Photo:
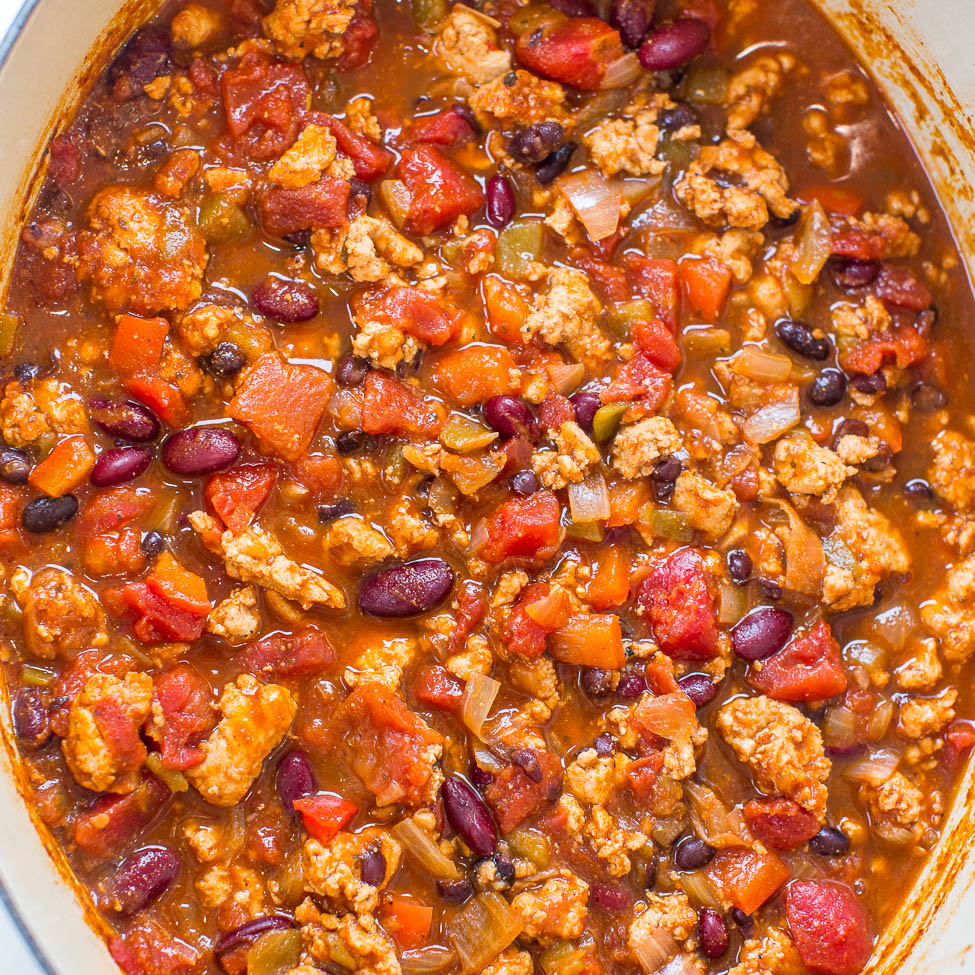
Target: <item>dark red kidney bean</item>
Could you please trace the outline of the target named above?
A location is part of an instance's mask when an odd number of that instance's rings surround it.
[[[588,433],[592,432],[593,421],[595,414],[601,405],[599,395],[593,392],[581,391],[570,397],[570,401],[575,409],[576,421],[581,428]]]
[[[361,385],[365,380],[369,370],[368,360],[360,358],[350,353],[346,353],[340,360],[336,369],[335,380],[338,385],[345,387],[355,387]]]
[[[652,480],[661,483],[671,483],[676,481],[683,469],[680,459],[672,455],[667,455],[654,461],[650,476]]]
[[[726,562],[729,578],[735,585],[744,585],[750,577],[753,569],[753,562],[749,554],[744,549],[735,549],[728,552]]]
[[[632,903],[632,899],[629,893],[620,884],[596,882],[590,886],[590,905],[598,909],[613,913],[620,913],[628,909]]]
[[[375,887],[380,886],[385,878],[387,867],[386,859],[380,848],[376,847],[363,855],[359,865],[361,878],[363,882]]]
[[[710,29],[706,23],[696,18],[680,18],[660,26],[652,32],[642,44],[639,51],[639,61],[645,69],[655,71],[670,70],[684,65],[699,55],[707,48],[710,41]]]
[[[236,461],[240,453],[239,439],[230,431],[219,427],[194,427],[171,434],[163,443],[161,455],[164,463],[174,473],[187,476],[210,474],[227,468]]]
[[[534,172],[536,180],[543,185],[547,185],[556,179],[566,169],[577,146],[576,142],[570,141],[554,151],[545,159],[535,165]]]
[[[717,692],[717,686],[707,674],[693,673],[682,677],[677,684],[698,709],[713,700]]]
[[[701,950],[706,957],[713,960],[720,958],[727,952],[729,945],[729,934],[727,924],[723,917],[711,908],[703,907],[698,913],[698,928]]]
[[[150,410],[142,404],[134,401],[114,402],[100,398],[89,400],[89,414],[92,420],[98,427],[111,436],[136,443],[150,442],[158,437],[160,430],[160,422]]]
[[[648,685],[644,676],[633,671],[622,673],[616,690],[619,697],[624,700],[635,700],[648,689]]]
[[[824,338],[818,338],[814,336],[812,330],[802,322],[789,319],[781,319],[775,325],[775,332],[780,341],[802,357],[817,361],[825,360],[829,356],[831,347],[829,342]]]
[[[382,618],[400,618],[412,616],[429,611],[441,602],[451,590],[454,582],[454,572],[444,560],[437,558],[425,558],[381,569],[364,580],[359,590],[359,604],[361,609],[370,615]]]
[[[78,500],[71,494],[54,498],[44,497],[36,498],[24,506],[21,515],[21,523],[23,528],[30,533],[37,534],[53,531],[67,523],[78,512]]]
[[[181,858],[175,852],[164,846],[150,846],[136,851],[122,861],[112,878],[106,884],[107,906],[125,917],[143,910],[160,897],[178,876],[182,866]]]
[[[441,899],[448,903],[456,904],[464,902],[473,895],[473,886],[470,880],[466,879],[459,879],[455,880],[439,880],[437,883],[437,890]]]
[[[219,343],[209,355],[203,358],[204,367],[213,375],[219,378],[226,378],[237,374],[246,364],[246,356],[238,346],[230,342],[223,341]]]
[[[863,260],[851,258],[832,257],[828,263],[828,271],[837,286],[846,289],[851,289],[864,287],[872,283],[878,275],[880,268],[879,262],[874,260]]]
[[[293,246],[297,249],[301,249],[307,247],[310,242],[311,229],[301,229],[299,230],[282,235],[282,239]],[[367,189],[365,193],[368,201],[368,184],[361,184],[363,182],[354,178],[350,180],[350,196],[362,193],[361,186],[365,185]]]
[[[824,369],[816,377],[807,390],[807,397],[813,404],[823,407],[833,406],[840,402],[846,394],[847,382],[844,373],[836,369]]]
[[[618,30],[624,45],[630,49],[636,49],[641,45],[651,25],[655,11],[655,0],[613,0],[610,7],[609,23]]]
[[[124,446],[107,450],[99,455],[90,474],[91,483],[97,487],[111,487],[127,482],[143,474],[149,467],[153,459],[153,452],[150,448],[142,446]]]
[[[50,738],[52,734],[49,723],[49,712],[40,688],[25,688],[17,696],[14,702],[12,715],[14,732],[19,742],[26,748],[35,749],[44,745]]]
[[[589,697],[600,698],[608,696],[614,689],[613,675],[611,671],[593,667],[585,667],[582,672],[580,680],[583,690]]]
[[[700,869],[708,864],[715,855],[715,849],[699,837],[689,836],[681,840],[674,849],[673,855],[674,863],[680,870],[689,871]]]
[[[524,433],[534,437],[537,427],[537,422],[531,410],[523,400],[515,396],[500,394],[490,398],[483,404],[483,417],[489,426],[505,438]]]
[[[0,479],[11,485],[21,485],[26,484],[33,466],[30,455],[24,450],[4,444],[0,448]]]
[[[615,749],[615,739],[607,732],[602,732],[594,738],[593,745],[594,749],[600,757],[610,757],[613,753]]]
[[[790,612],[776,607],[766,606],[755,609],[736,624],[731,631],[732,645],[735,654],[744,660],[753,661],[763,660],[782,649],[792,634],[794,623],[794,617]]]
[[[252,304],[260,314],[284,323],[294,323],[303,322],[315,317],[319,312],[319,302],[317,294],[309,285],[301,281],[269,276],[252,292]]]
[[[515,214],[516,204],[514,193],[509,178],[499,174],[492,177],[487,184],[485,210],[487,220],[490,225],[498,229],[504,228],[511,220]]]
[[[460,777],[453,775],[446,780],[441,788],[441,793],[446,817],[454,831],[476,856],[489,857],[495,850],[498,839],[497,829],[488,807],[478,793]]]
[[[550,5],[560,12],[570,17],[594,17],[598,16],[596,9],[586,0],[550,0]]]
[[[823,856],[832,857],[844,856],[849,851],[850,845],[849,838],[838,828],[830,826],[823,826],[818,833],[809,840],[809,845],[813,851]]]
[[[285,915],[277,914],[263,916],[247,921],[242,925],[224,934],[216,941],[213,950],[219,961],[219,956],[244,946],[249,946],[262,935],[270,931],[292,929],[294,925],[293,920]]]
[[[531,495],[540,489],[541,485],[537,475],[532,470],[523,470],[514,474],[511,479],[511,487],[517,493],[523,496]]]
[[[517,130],[510,138],[507,145],[509,154],[516,160],[524,164],[534,164],[545,160],[562,143],[564,136],[564,128],[556,121],[542,121]]]
[[[170,37],[168,32],[152,27],[145,27],[136,32],[111,64],[108,71],[113,96],[120,102],[144,95],[144,86],[170,70]]]
[[[275,786],[284,809],[290,814],[295,815],[293,803],[297,799],[317,792],[317,779],[310,759],[302,751],[294,750],[283,756],[276,771]]]

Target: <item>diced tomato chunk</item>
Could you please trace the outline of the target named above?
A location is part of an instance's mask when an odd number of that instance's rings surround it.
[[[467,172],[435,146],[423,145],[404,150],[398,168],[398,175],[412,195],[406,222],[407,229],[418,234],[428,234],[451,225],[462,215],[469,216],[482,206],[484,198],[480,185]]]
[[[338,149],[352,160],[356,177],[370,183],[385,173],[394,160],[394,156],[388,149],[377,145],[366,137],[355,132],[341,121],[323,113],[309,113],[307,117],[310,121],[319,121],[327,126],[336,140]]]
[[[293,803],[294,809],[301,813],[304,829],[315,839],[324,844],[328,843],[343,829],[350,823],[358,811],[358,805],[333,793],[326,792],[295,799]]]
[[[744,807],[744,814],[755,835],[768,846],[777,850],[788,851],[796,849],[817,834],[819,830],[819,822],[816,816],[801,807],[793,800],[783,797],[752,799]]]
[[[503,503],[488,517],[485,523],[486,539],[479,553],[487,562],[498,563],[509,557],[535,557],[540,553],[552,550],[559,542],[561,534],[560,526],[561,508],[554,494],[548,491],[539,491],[525,498],[513,497]]]
[[[102,859],[114,858],[129,845],[139,838],[156,817],[163,815],[170,803],[173,795],[167,786],[156,777],[146,773],[134,791],[125,795],[104,795],[95,800],[88,809],[79,816],[74,825],[74,841],[87,856]]]
[[[231,531],[240,532],[252,523],[257,513],[270,495],[277,477],[277,467],[269,463],[236,466],[227,471],[214,474],[208,478],[204,494],[209,505]]]
[[[648,411],[652,413],[657,411],[669,394],[673,386],[673,379],[670,373],[662,369],[641,352],[639,352],[620,367],[610,384],[602,389],[600,397],[602,403],[627,402],[638,401]]]
[[[931,307],[932,301],[931,292],[911,267],[905,265],[884,263],[881,267],[873,288],[877,296],[885,303],[916,311],[922,311]]]
[[[473,118],[468,110],[458,104],[432,115],[416,119],[408,137],[411,143],[423,143],[449,148],[454,148],[471,142],[477,135]]]
[[[619,616],[611,614],[582,613],[573,615],[565,624],[552,632],[549,638],[549,652],[553,659],[578,666],[593,667],[608,670],[622,669],[625,659]]]
[[[411,897],[394,896],[384,904],[381,913],[382,924],[402,948],[407,949],[418,948],[427,942],[432,924],[433,908]]]
[[[121,935],[112,935],[108,944],[110,954],[126,975],[190,975],[197,970],[200,960],[200,952],[183,940],[171,937],[157,922],[145,918]]]
[[[396,328],[428,345],[440,346],[453,339],[458,335],[461,325],[461,316],[457,309],[449,306],[441,299],[421,289],[407,286],[396,286],[377,291],[368,292],[354,300],[357,316]]]
[[[178,428],[185,425],[190,416],[184,399],[179,389],[172,384],[158,377],[145,374],[128,376],[123,383],[126,390],[139,401],[147,406],[161,419],[172,427]]]
[[[547,429],[559,429],[564,422],[576,421],[576,411],[571,401],[566,397],[557,393],[552,393],[545,397],[539,408],[539,419],[543,427]]]
[[[157,707],[162,717],[161,721],[152,720],[148,732],[160,745],[162,762],[166,767],[182,771],[194,767],[202,762],[204,755],[198,744],[217,723],[212,704],[213,693],[210,686],[199,673],[188,664],[180,662],[155,676],[153,691],[154,715]]]
[[[101,491],[91,497],[76,520],[77,529],[81,535],[98,535],[115,530],[144,515],[153,507],[155,501],[149,489],[121,486]]]
[[[340,227],[347,223],[350,185],[347,180],[336,177],[325,177],[315,182],[298,188],[269,187],[257,195],[257,208],[262,225],[268,233],[281,236],[306,229]]]
[[[458,608],[455,617],[455,624],[448,642],[448,651],[452,653],[463,647],[469,634],[481,623],[487,611],[488,603],[482,586],[472,580],[466,580],[461,585],[457,596]]]
[[[545,652],[547,635],[567,622],[571,607],[564,595],[564,591],[547,583],[531,583],[522,590],[502,625],[502,638],[508,651],[517,655],[532,658],[540,656]]]
[[[637,597],[649,620],[661,650],[677,660],[707,660],[717,655],[718,637],[714,599],[708,586],[704,562],[699,552],[692,548],[684,548],[674,553],[652,571],[641,583]]]
[[[730,288],[732,277],[730,269],[718,260],[711,258],[688,258],[681,261],[679,265],[680,275],[689,306],[695,311],[708,323],[716,323],[722,314]]]
[[[499,772],[485,789],[484,797],[494,814],[501,832],[506,834],[558,797],[561,785],[562,765],[558,758],[546,749],[523,749],[527,753],[521,765],[509,764]]]
[[[789,869],[775,853],[762,853],[748,849],[731,848],[720,851],[708,867],[708,876],[719,892],[736,907],[747,914],[751,914],[764,904],[790,877]]]
[[[569,256],[572,263],[586,272],[592,280],[599,295],[605,302],[622,302],[626,300],[629,292],[627,279],[625,273],[616,266],[594,256],[587,248],[579,246],[572,249]]]
[[[137,573],[143,569],[146,561],[141,549],[141,531],[131,527],[126,527],[117,531],[86,537],[82,559],[86,572],[94,576],[124,575]]]
[[[657,751],[647,756],[633,761],[627,766],[626,777],[628,783],[638,801],[648,803],[653,799],[654,789],[664,762],[664,756],[662,751]]]
[[[274,633],[246,646],[240,657],[241,667],[246,671],[260,677],[281,677],[300,676],[319,673],[334,664],[337,658],[335,649],[323,632],[314,627],[308,627],[292,634]]]
[[[847,689],[847,678],[838,644],[828,623],[821,619],[815,626],[805,633],[795,637],[781,650],[758,665],[754,665],[748,676],[749,683],[759,691],[779,700],[793,702],[825,699],[841,693]]]
[[[654,308],[656,314],[672,332],[676,331],[677,322],[680,310],[680,283],[677,263],[671,259],[649,258],[636,252],[630,251],[623,254],[623,262],[632,287],[640,296],[650,301]]]
[[[655,319],[647,322],[640,322],[634,325],[631,331],[631,337],[642,354],[659,367],[669,372],[673,372],[681,362],[681,355],[673,334],[660,320]]]
[[[956,719],[949,724],[944,733],[944,745],[940,753],[939,758],[941,765],[950,770],[954,770],[960,763],[962,759],[975,745],[975,727],[970,720],[963,719]]]
[[[608,66],[625,55],[619,33],[603,20],[593,17],[553,18],[541,29],[530,28],[517,37],[516,56],[520,63],[544,77],[591,91],[600,88]]]
[[[379,28],[371,14],[372,0],[359,0],[352,18],[342,36],[344,51],[336,62],[336,70],[341,71],[350,71],[365,66],[371,58],[379,35]]]
[[[832,255],[866,261],[879,259],[883,256],[885,249],[885,241],[880,235],[867,230],[854,227],[841,227],[833,229],[830,238]]]
[[[370,371],[365,380],[362,410],[362,428],[366,433],[377,434],[387,433],[400,436],[424,435],[432,437],[438,434],[443,425],[443,415],[439,404],[425,398],[413,388],[384,372]]]
[[[417,673],[414,685],[414,696],[419,704],[450,714],[459,714],[462,707],[464,691],[464,682],[441,666],[432,664],[423,667]]]
[[[206,620],[206,616],[179,608],[151,590],[145,582],[132,582],[121,589],[105,590],[103,596],[106,604],[116,615],[133,618],[133,630],[138,638],[145,643],[172,641],[194,641],[202,635]]]
[[[892,332],[887,332],[872,336],[842,351],[840,355],[840,364],[847,370],[871,375],[879,370],[884,363],[893,359],[899,368],[903,369],[921,361],[927,353],[929,341],[910,325],[901,324]]]
[[[809,968],[823,975],[857,975],[867,963],[872,951],[872,944],[866,914],[859,900],[850,888],[838,882],[823,880],[795,880],[787,887],[785,897],[786,912],[789,928],[803,962]]]
[[[442,392],[461,406],[472,406],[496,395],[515,393],[520,389],[519,374],[514,360],[508,350],[501,346],[473,345],[449,353],[438,360],[433,371],[434,382]]]

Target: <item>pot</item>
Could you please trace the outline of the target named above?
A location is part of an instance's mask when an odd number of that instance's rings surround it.
[[[876,79],[916,145],[954,230],[971,276],[975,270],[975,67],[969,37],[975,18],[970,0],[816,0]],[[26,0],[0,44],[0,131],[5,134],[0,166],[0,296],[5,292],[18,228],[39,184],[31,177],[55,128],[72,112],[80,96],[133,26],[147,18],[157,4],[147,0],[90,0]],[[14,914],[43,967],[52,975],[103,975],[116,970],[97,931],[102,923],[87,903],[50,834],[26,800],[8,719],[9,709],[3,701],[0,718],[0,895]],[[969,764],[938,844],[898,914],[880,941],[868,970],[876,975],[959,975],[975,971],[975,852],[975,769]]]

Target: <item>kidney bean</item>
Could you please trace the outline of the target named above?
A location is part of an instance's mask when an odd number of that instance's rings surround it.
[[[348,499],[340,499],[332,504],[323,504],[318,506],[317,511],[318,521],[324,525],[354,512],[356,506]]]
[[[17,485],[25,484],[33,467],[30,455],[21,449],[4,444],[0,446],[0,478],[8,484]]]
[[[114,402],[99,398],[89,400],[89,414],[93,422],[107,434],[120,439],[136,443],[150,442],[158,437],[160,430],[160,423],[153,413],[142,404],[134,401]]]
[[[658,861],[656,855],[651,855],[647,862],[643,880],[644,889],[652,891],[656,884],[658,873]]]
[[[239,441],[231,431],[218,427],[194,427],[171,434],[163,443],[161,455],[164,463],[174,473],[186,476],[210,474],[230,467],[238,458],[240,451]]]
[[[682,677],[677,684],[697,708],[704,706],[716,696],[717,686],[707,674],[693,673]]]
[[[674,132],[690,125],[696,124],[698,120],[693,110],[686,103],[678,103],[672,108],[664,109],[660,112],[657,123],[661,130],[667,132]]]
[[[721,957],[727,952],[729,945],[729,934],[727,924],[723,917],[712,908],[702,907],[698,915],[698,926],[699,938],[703,954],[710,959],[717,959]]]
[[[363,882],[372,886],[377,887],[381,885],[386,875],[387,865],[386,858],[381,850],[377,847],[364,854],[360,861],[360,875]]]
[[[810,849],[823,856],[832,857],[843,856],[849,851],[850,845],[849,838],[838,828],[830,826],[823,826],[816,835],[809,840]]]
[[[880,268],[879,262],[874,260],[863,260],[852,258],[833,257],[828,262],[827,269],[835,284],[840,288],[849,289],[864,287],[872,283],[878,275]]]
[[[345,387],[356,387],[363,383],[369,371],[369,365],[367,360],[358,357],[351,353],[347,353],[341,357],[336,369],[335,380],[338,385]]]
[[[511,479],[511,485],[513,490],[517,493],[523,496],[531,495],[540,489],[541,485],[537,475],[532,470],[523,470],[514,474]]]
[[[255,918],[224,934],[216,941],[213,951],[219,963],[221,956],[229,952],[252,944],[262,935],[270,931],[292,929],[294,925],[293,920],[285,915],[275,914]]]
[[[500,394],[490,398],[483,404],[483,416],[488,425],[503,437],[507,438],[523,433],[534,436],[537,428],[537,422],[531,410],[523,400],[515,396]]]
[[[639,49],[639,59],[642,66],[648,70],[657,71],[668,70],[680,67],[699,55],[706,49],[710,41],[710,30],[706,22],[693,18],[679,18],[660,26],[649,35]]]
[[[623,672],[620,678],[617,688],[617,695],[624,700],[633,700],[637,698],[647,690],[647,683],[644,676],[634,671]]]
[[[570,397],[570,401],[575,409],[576,421],[581,428],[588,433],[592,434],[594,417],[601,404],[599,396],[596,392],[581,391]]]
[[[120,102],[144,95],[144,86],[170,70],[170,34],[156,27],[145,27],[135,33],[109,67],[108,73],[113,95]]]
[[[311,230],[306,228],[288,233],[282,235],[282,239],[293,246],[297,249],[302,249],[308,246],[310,242]],[[350,182],[350,196],[355,195],[361,192],[361,181],[353,178]]]
[[[726,562],[729,578],[737,585],[744,585],[750,577],[753,569],[752,559],[744,549],[733,549],[726,555]]]
[[[842,400],[846,392],[847,383],[845,375],[841,371],[834,369],[823,369],[808,388],[807,395],[808,399],[817,406],[826,407],[835,405]]]
[[[219,343],[209,355],[203,359],[204,367],[212,374],[220,378],[224,378],[235,375],[246,365],[246,357],[241,349],[233,343],[224,341]]]
[[[251,300],[256,310],[264,316],[286,323],[294,323],[303,322],[315,317],[319,312],[319,302],[317,294],[309,285],[301,281],[269,276],[252,292]]]
[[[814,336],[812,330],[804,323],[790,319],[780,319],[775,326],[775,332],[780,341],[793,351],[805,358],[818,361],[826,360],[830,353],[830,343],[824,338],[818,338]]]
[[[735,654],[745,660],[752,661],[763,660],[782,649],[791,635],[794,625],[794,616],[787,611],[776,607],[766,606],[754,610],[737,623],[731,631],[732,645]]]
[[[553,151],[562,143],[564,136],[564,128],[556,121],[541,121],[518,130],[509,138],[507,147],[509,154],[517,161],[526,164],[538,163],[548,158]]]
[[[590,885],[590,905],[598,909],[615,914],[621,913],[629,908],[632,902],[630,894],[619,884],[597,882]]]
[[[879,371],[872,374],[856,374],[849,380],[850,384],[859,392],[869,395],[875,395],[884,393],[887,388],[887,381],[884,373]]]
[[[489,857],[495,850],[498,839],[497,829],[486,804],[474,789],[458,776],[452,775],[443,784],[441,791],[446,818],[455,832],[474,853],[481,857]]]
[[[534,172],[536,180],[542,185],[546,185],[554,181],[566,169],[577,146],[577,142],[571,141],[566,143],[554,151],[545,159],[535,165]]]
[[[608,757],[612,755],[615,749],[615,738],[607,732],[602,732],[593,740],[593,748],[600,757]]]
[[[594,17],[598,16],[597,12],[593,6],[586,0],[550,0],[550,5],[567,16],[572,17]]]
[[[12,709],[13,728],[18,741],[26,748],[35,749],[44,745],[50,738],[52,733],[49,724],[49,712],[40,688],[24,688],[17,696]]]
[[[109,487],[121,484],[140,476],[147,470],[153,459],[153,450],[143,446],[124,446],[106,450],[100,454],[90,474],[91,483],[97,487]]]
[[[595,698],[601,698],[610,694],[613,689],[612,673],[610,671],[594,667],[587,667],[582,670],[581,679],[582,688],[588,696]]]
[[[655,0],[613,0],[610,7],[609,23],[618,30],[624,45],[630,49],[636,49],[641,45],[652,23],[655,10]]]
[[[483,792],[494,780],[494,773],[482,768],[475,763],[472,763],[469,769],[468,777],[472,785],[479,791]]]
[[[681,461],[673,455],[668,455],[655,460],[651,472],[651,479],[660,483],[672,483],[676,481],[683,469]]]
[[[499,174],[492,177],[487,184],[485,210],[487,220],[490,225],[498,229],[504,228],[511,220],[515,214],[516,204],[514,193],[510,182],[507,177]]]
[[[454,572],[444,560],[437,558],[425,558],[381,569],[364,580],[359,590],[359,605],[363,611],[373,616],[384,618],[399,618],[412,616],[429,611],[445,598],[453,586]]]
[[[904,487],[904,494],[913,501],[923,503],[933,501],[934,494],[933,490],[926,480],[918,478],[907,481]]]
[[[135,851],[123,860],[113,876],[105,886],[109,906],[120,914],[127,916],[134,914],[146,908],[163,894],[177,877],[182,867],[181,859],[175,852],[164,846],[151,846]]]
[[[22,510],[21,521],[23,528],[30,533],[37,534],[53,531],[67,523],[78,512],[78,500],[72,495],[68,494],[56,498],[42,497],[30,501]]]
[[[673,854],[674,863],[680,870],[691,871],[699,869],[707,865],[715,855],[715,849],[703,840],[694,836],[689,836],[682,839],[675,848]]]
[[[150,531],[143,536],[140,543],[140,548],[143,554],[148,558],[152,558],[161,553],[167,546],[167,539],[165,535],[157,531]]]
[[[302,751],[294,750],[284,755],[278,765],[275,778],[275,786],[284,809],[290,814],[295,815],[293,803],[297,799],[317,792],[317,779],[310,760]]]
[[[455,904],[465,902],[473,893],[473,886],[470,880],[466,879],[459,879],[455,880],[439,880],[437,883],[437,890],[441,899],[448,903]]]

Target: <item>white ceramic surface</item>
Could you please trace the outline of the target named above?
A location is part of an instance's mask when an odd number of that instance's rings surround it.
[[[975,0],[818,0],[855,46],[883,86],[933,175],[943,203],[955,225],[969,270],[975,266],[975,153],[971,137],[975,130],[975,60],[971,39],[975,29]],[[0,44],[0,295],[5,281],[14,239],[13,227],[23,206],[25,182],[35,163],[37,148],[44,144],[65,92],[76,88],[79,67],[122,5],[121,0],[29,0],[15,12],[13,25]],[[40,947],[39,961],[50,975],[116,975],[102,942],[88,927],[73,890],[58,871],[34,827],[18,789],[6,750],[0,748],[0,884],[29,937]],[[971,852],[975,798],[970,769],[963,803],[957,804],[946,825],[944,845],[972,853],[967,857],[934,856],[923,879],[929,893],[909,903],[900,923],[880,946],[874,960],[875,971],[908,975],[975,975],[972,947],[975,942],[975,853]],[[0,945],[0,972],[25,973]],[[923,929],[906,959],[898,948],[905,933]],[[0,0],[0,38],[6,21],[11,0]]]

